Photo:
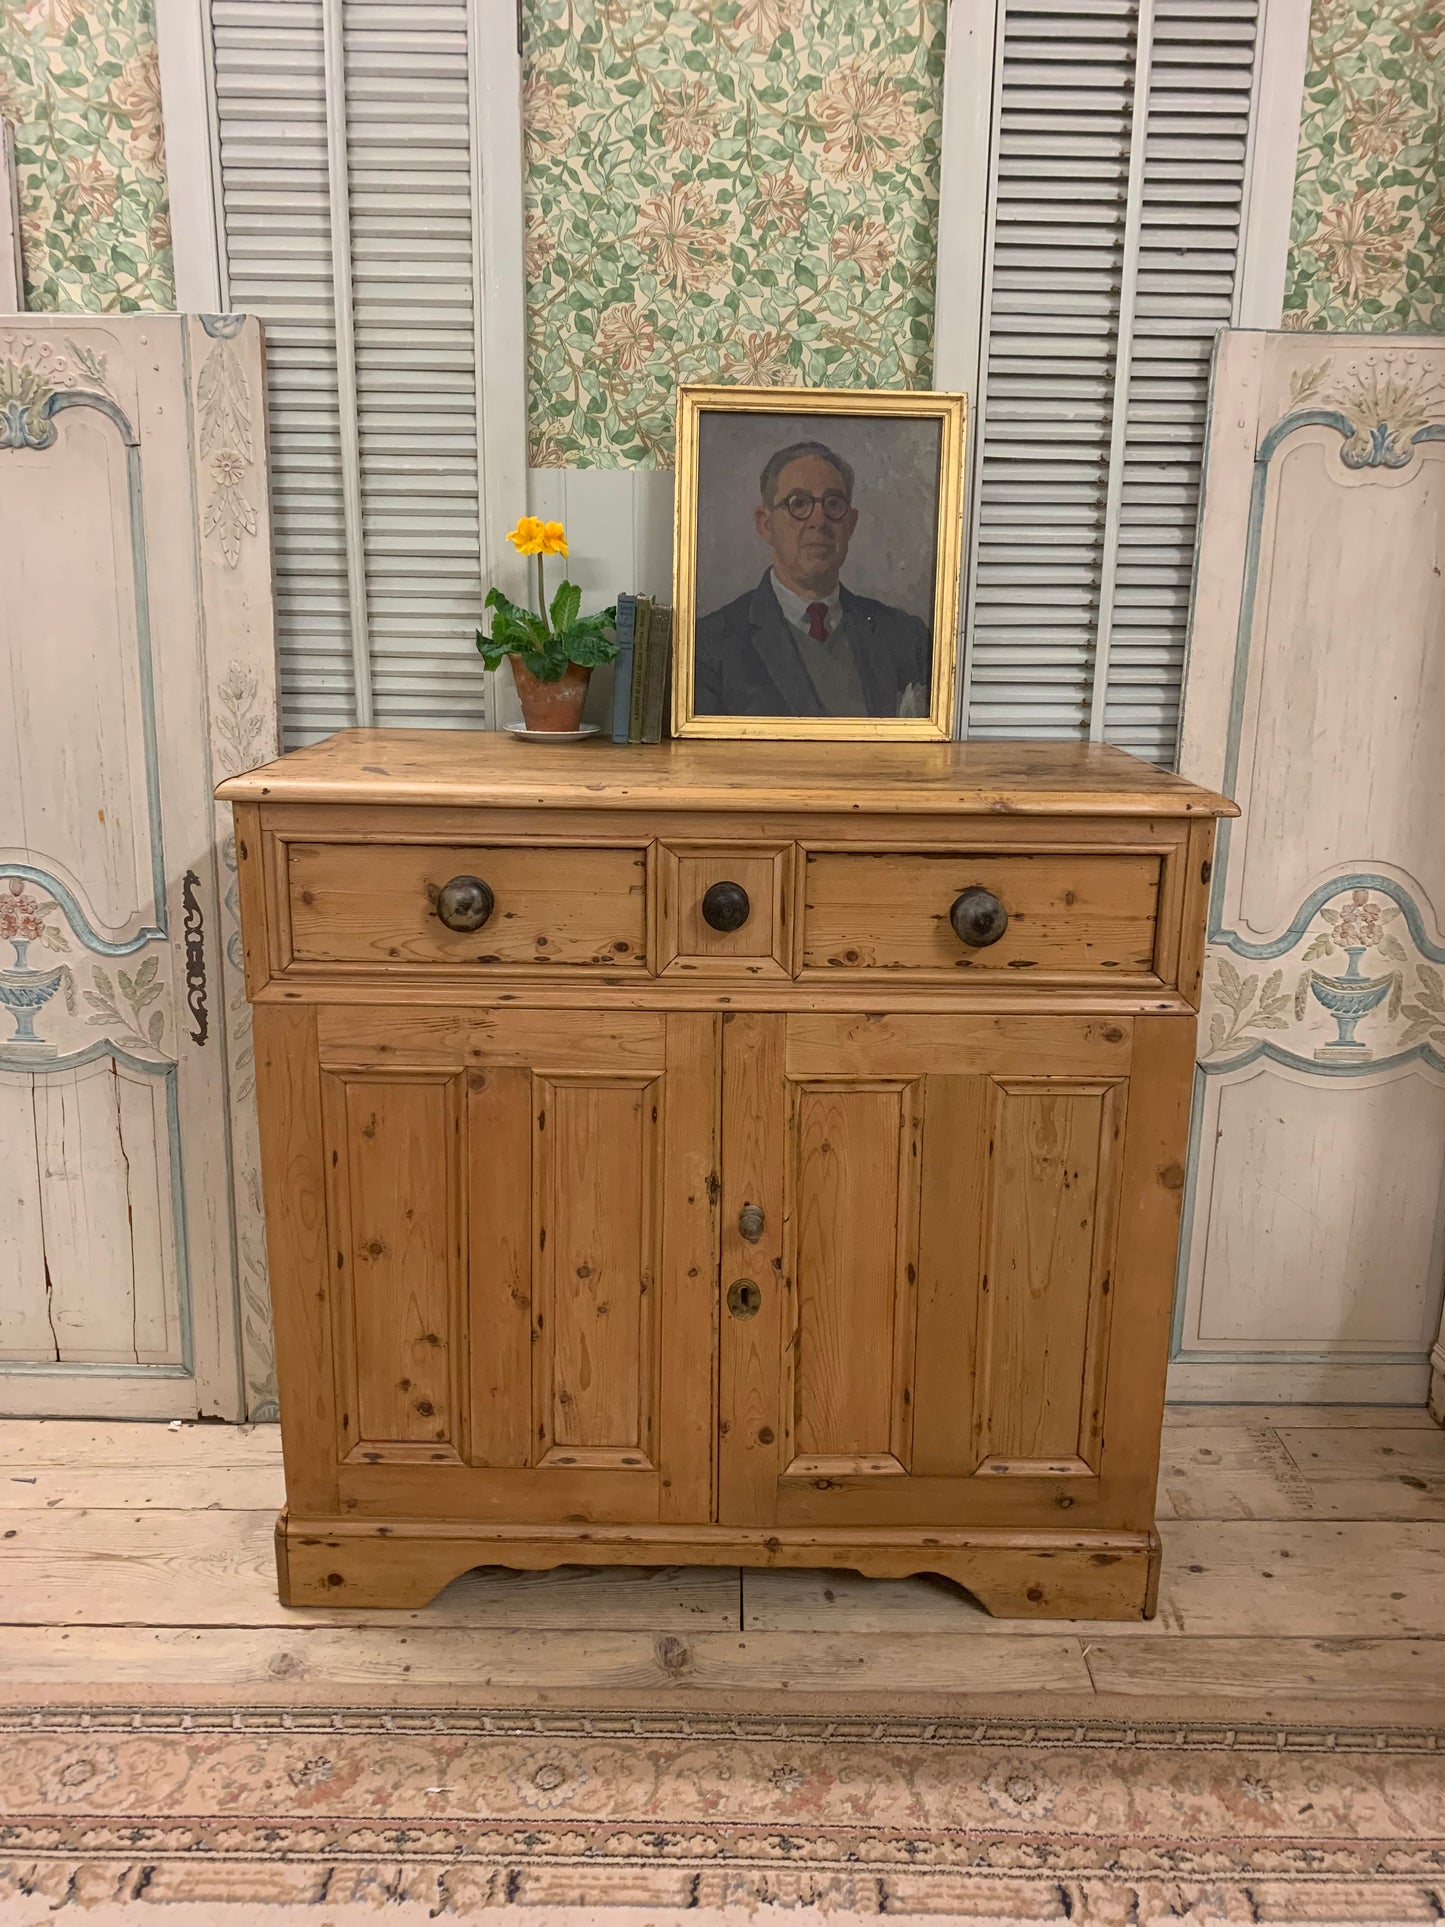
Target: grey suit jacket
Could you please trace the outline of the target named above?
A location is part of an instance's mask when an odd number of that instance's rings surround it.
[[[817,716],[824,714],[795,638],[772,589],[769,571],[757,586],[697,622],[695,636],[695,712],[700,715]],[[931,685],[931,636],[926,624],[899,608],[841,589],[842,641],[854,657],[870,716],[895,717],[901,697],[911,684]]]

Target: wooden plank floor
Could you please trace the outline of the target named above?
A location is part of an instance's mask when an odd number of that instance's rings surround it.
[[[277,1428],[17,1420],[0,1422],[0,1694],[6,1701],[206,1698],[301,1705],[404,1703],[747,1706],[869,1710],[968,1707],[1272,1717],[1440,1718],[1445,1712],[1445,1435],[1421,1409],[1178,1407],[1167,1417],[1157,1510],[1166,1557],[1158,1618],[1151,1623],[994,1621],[943,1579],[874,1581],[839,1572],[565,1570],[549,1574],[474,1571],[421,1611],[287,1610],[276,1602],[271,1532],[283,1492]]]

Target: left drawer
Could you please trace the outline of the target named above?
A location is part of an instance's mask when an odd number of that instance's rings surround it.
[[[456,965],[494,967],[547,965],[571,969],[646,970],[647,870],[645,847],[542,847],[520,844],[397,844],[287,840],[276,845],[281,860],[278,887],[282,969],[289,965]]]

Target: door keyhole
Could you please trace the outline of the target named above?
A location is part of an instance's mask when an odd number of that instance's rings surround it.
[[[749,1318],[757,1314],[761,1306],[761,1291],[757,1284],[749,1279],[738,1279],[728,1287],[727,1303],[730,1314],[736,1318]]]

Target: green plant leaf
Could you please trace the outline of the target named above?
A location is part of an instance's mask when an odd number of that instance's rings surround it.
[[[618,647],[616,640],[601,628],[582,623],[574,626],[558,639],[558,646],[565,650],[567,660],[582,666],[595,667],[615,659]]]
[[[568,665],[566,657],[557,654],[529,649],[513,651],[532,674],[539,680],[545,682],[555,682],[564,674]]]
[[[476,630],[476,646],[487,670],[492,671],[498,669],[507,651],[504,647],[485,636],[481,630]]]
[[[552,634],[559,639],[576,623],[581,604],[581,587],[565,579],[559,585],[554,595],[550,610]]]

